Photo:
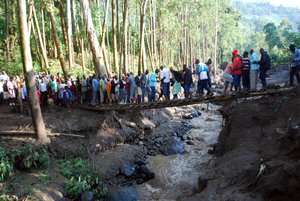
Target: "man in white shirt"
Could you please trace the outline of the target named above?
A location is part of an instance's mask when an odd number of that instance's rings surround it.
[[[163,84],[163,95],[164,95],[166,100],[170,100],[170,70],[167,68],[162,67],[164,66],[160,66],[161,74],[160,76],[162,84]]]
[[[251,49],[250,52],[251,57],[250,58],[250,87],[251,91],[256,91],[257,87],[258,79],[259,68],[259,64],[256,63],[259,61],[259,58],[257,54],[255,53],[253,49]]]

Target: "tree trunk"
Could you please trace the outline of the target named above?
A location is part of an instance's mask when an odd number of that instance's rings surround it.
[[[31,21],[32,32],[33,32],[35,42],[38,56],[39,58],[38,60],[42,69],[44,69],[43,61],[43,57],[40,51],[39,42],[38,43],[38,38],[37,34],[35,30],[33,21]]]
[[[37,143],[40,144],[46,144],[50,142],[50,140],[47,136],[46,130],[41,111],[37,95],[37,91],[36,87],[31,55],[30,50],[30,44],[26,19],[26,4],[24,0],[18,0],[19,14],[19,24],[21,43],[22,48],[21,49],[23,60],[23,67],[26,81],[27,91],[28,89],[29,104],[31,111],[32,116],[32,120],[34,127],[36,135]]]
[[[118,49],[117,45],[116,30],[116,23],[115,19],[116,14],[115,9],[116,11],[115,6],[115,5],[114,1],[116,0],[111,0],[112,17],[112,27],[113,43],[113,54],[114,72],[117,73],[118,67]]]
[[[11,30],[10,32],[13,36],[11,42],[11,49],[15,49],[14,48],[17,43],[18,37],[16,29],[16,23],[17,25],[16,18],[16,13],[15,0],[11,0],[11,12],[12,10],[11,14],[12,20],[11,26]]]
[[[103,56],[105,67],[107,72],[110,72],[109,64],[110,64],[109,60],[109,56],[107,56],[107,51],[105,43],[105,35],[107,27],[108,7],[109,9],[109,0],[106,0],[105,9],[104,21],[103,21],[102,25],[102,29],[100,41],[100,45],[102,49]]]
[[[35,8],[33,1],[32,0],[33,6],[32,4],[33,13],[34,21],[37,32],[39,42],[41,51],[42,51],[42,54],[45,65],[47,69],[49,69],[49,65],[47,56],[46,52],[46,48],[45,50],[43,42],[41,35],[38,22]]]
[[[72,0],[72,12],[74,23],[75,30],[76,40],[75,38],[76,43],[75,47],[75,51],[78,53],[80,49],[83,49],[79,46],[81,46],[80,39],[79,35],[78,37],[79,32],[79,28],[77,14],[77,2],[76,0]]]
[[[55,44],[60,62],[64,76],[65,80],[67,80],[67,72],[66,67],[62,50],[61,43],[60,43],[56,28],[56,23],[54,12],[54,5],[53,0],[50,0],[50,11],[49,11],[51,23],[52,24],[52,28]]]
[[[94,65],[95,71],[98,74],[106,74],[111,75],[111,72],[107,71],[105,68],[104,63],[102,50],[99,44],[99,43],[92,19],[90,7],[88,0],[81,0],[83,14],[89,41],[90,47],[92,52]]]
[[[140,53],[139,58],[138,71],[141,72],[145,70],[146,65],[145,44],[144,35],[145,19],[146,9],[147,1],[149,0],[143,0],[143,1],[140,7]]]
[[[72,39],[72,25],[71,8],[71,0],[67,0],[67,23],[68,39],[68,53],[69,65],[69,69],[71,69],[73,65],[74,59],[74,51]]]
[[[214,60],[213,67],[214,65],[213,70],[213,74],[216,75],[217,61],[217,54],[218,38],[218,3],[219,5],[218,0],[216,0],[216,11],[215,26],[215,37],[214,41],[215,39],[214,43],[215,41],[214,56]]]
[[[47,50],[47,46],[45,32],[45,18],[44,9],[41,10],[42,14],[41,12],[42,18],[42,35],[44,47],[45,50]]]
[[[9,32],[10,34],[9,26],[10,22],[9,17],[9,0],[7,0],[5,1],[5,5],[6,21],[6,56],[8,61],[10,61],[11,57],[10,52],[10,47]]]
[[[27,20],[28,34],[30,38],[31,32],[31,28],[32,24],[31,21],[32,23],[33,8],[33,0],[29,0],[29,12]]]
[[[123,5],[124,3],[123,8],[124,12],[123,19],[123,30],[124,28],[123,33],[123,57],[124,69],[124,73],[125,75],[128,71],[128,63],[127,50],[128,52],[127,47],[127,36],[128,30],[127,32],[128,26],[128,0],[123,0]]]
[[[68,46],[69,48],[68,39],[68,35],[66,25],[64,14],[64,5],[62,0],[60,0],[59,5],[60,17],[61,21],[62,35],[63,33],[64,42],[67,48]],[[54,6],[54,1],[52,5]],[[52,1],[54,0],[50,0]]]

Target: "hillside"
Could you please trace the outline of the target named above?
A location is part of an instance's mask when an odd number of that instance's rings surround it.
[[[298,26],[298,24],[300,21],[300,10],[299,8],[295,8],[280,6],[276,6],[271,4],[267,2],[246,2],[239,0],[235,0],[234,4],[236,8],[242,15],[242,22],[246,23],[248,27],[254,28],[255,31],[262,31],[264,25],[270,22],[277,24],[278,26],[283,19],[288,19],[292,26],[294,31],[296,31]]]

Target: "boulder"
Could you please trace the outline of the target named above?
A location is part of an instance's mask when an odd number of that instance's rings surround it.
[[[139,197],[137,190],[134,187],[130,186],[125,186],[123,187],[114,187],[109,189],[106,199],[106,201],[136,201],[140,198]]]
[[[93,201],[94,199],[94,193],[91,191],[86,191],[82,193],[80,199],[82,201]]]
[[[185,149],[185,145],[184,145],[183,141],[178,138],[173,137],[169,137],[164,141],[162,146],[160,148],[160,152],[165,155],[180,154],[184,154]]]
[[[120,170],[121,174],[126,175],[124,176],[128,177],[132,176],[135,172],[135,168],[127,165],[123,165],[121,169]]]

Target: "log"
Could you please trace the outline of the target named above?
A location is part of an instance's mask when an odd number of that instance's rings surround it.
[[[35,133],[31,131],[20,131],[22,132],[18,131],[0,131],[0,136],[14,136],[21,137],[26,136],[31,137],[35,136]],[[51,134],[47,134],[47,136],[51,137],[62,136],[73,137],[82,138],[86,138],[84,137],[86,136],[82,135],[67,133],[49,133]]]

